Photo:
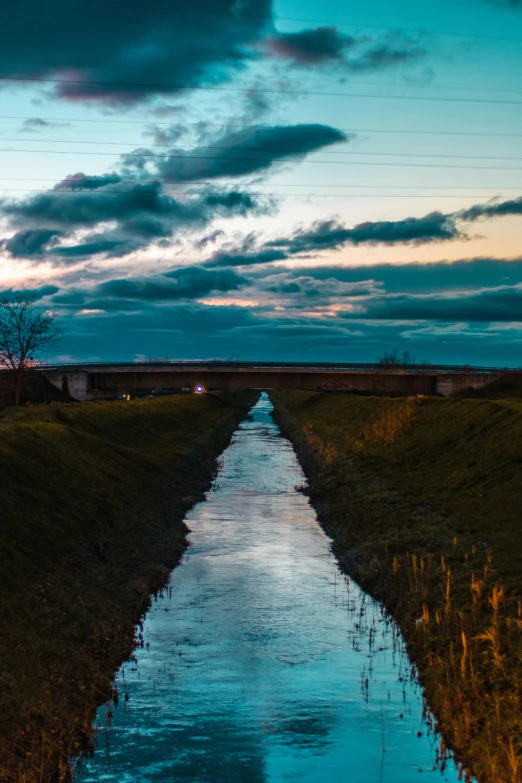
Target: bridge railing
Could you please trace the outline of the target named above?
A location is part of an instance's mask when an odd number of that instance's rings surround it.
[[[483,367],[467,365],[407,364],[316,362],[267,362],[231,361],[215,359],[206,360],[166,360],[135,362],[83,362],[50,364],[42,362],[35,369],[46,371],[55,371],[76,369],[81,370],[102,371],[111,368],[137,369],[166,367],[189,368],[194,367],[218,369],[275,370],[289,370],[316,371],[320,370],[345,372],[351,370],[373,372],[380,372],[407,371],[419,374],[444,374],[449,373],[490,374],[522,372],[522,368],[494,367]]]

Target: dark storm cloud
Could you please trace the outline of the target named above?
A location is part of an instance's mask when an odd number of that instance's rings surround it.
[[[421,218],[411,217],[397,221],[365,222],[349,228],[335,219],[314,222],[310,227],[299,229],[290,236],[268,241],[256,247],[250,236],[247,243],[232,251],[217,251],[206,264],[210,266],[232,266],[255,265],[290,259],[297,255],[338,249],[349,244],[356,246],[362,244],[372,245],[381,244],[387,245],[404,244],[418,245],[455,239],[461,235],[452,217],[435,211]]]
[[[235,252],[230,253],[219,251],[213,254],[212,258],[206,262],[206,266],[211,267],[228,267],[264,264],[286,259],[290,256],[286,251],[266,249],[260,249],[259,251]]]
[[[371,71],[392,66],[416,59],[424,54],[422,47],[397,35],[389,35],[381,40],[373,40],[366,37],[356,37],[343,35],[334,27],[319,27],[296,32],[278,34],[267,39],[266,46],[271,53],[278,57],[290,60],[295,65],[301,66],[337,63],[342,63],[345,70],[360,71]]]
[[[264,279],[260,278],[255,281],[260,288],[265,291],[289,297],[294,305],[301,301],[305,307],[313,300],[326,301],[348,297],[368,296],[377,292],[382,293],[373,281],[359,273],[359,280],[353,282],[341,281],[333,275],[319,279],[307,274],[307,270],[295,270],[293,274],[285,271],[277,274],[270,275]]]
[[[45,251],[49,250],[58,243],[59,239],[63,236],[62,232],[51,229],[36,229],[18,232],[10,238],[0,241],[0,248],[8,251],[13,258],[29,258],[39,256]]]
[[[160,192],[160,184],[144,185],[137,183],[130,186],[101,187],[95,192],[60,193],[52,190],[21,201],[2,200],[1,207],[3,214],[10,219],[12,226],[34,224],[36,228],[43,223],[58,229],[89,227],[99,223],[130,218],[139,215],[170,215],[183,213],[184,206]]]
[[[260,203],[246,192],[219,188],[183,198],[175,198],[164,191],[164,181],[185,183],[206,181],[223,177],[237,177],[267,170],[280,160],[302,158],[308,153],[334,143],[348,140],[346,135],[328,126],[314,124],[276,127],[253,127],[223,135],[213,147],[201,147],[187,153],[164,157],[145,151],[141,160],[137,152],[122,158],[122,168],[126,177],[115,171],[100,175],[71,174],[48,191],[22,200],[0,199],[0,211],[16,233],[0,245],[14,256],[37,258],[51,253],[55,259],[72,260],[104,253],[113,256],[122,256],[145,247],[156,241],[169,243],[174,232],[203,227],[215,218],[259,214],[273,208],[268,198]],[[75,242],[75,234],[80,230],[91,230]]]
[[[249,235],[237,248],[218,251],[207,261],[207,266],[233,266],[256,265],[286,260],[299,255],[339,249],[347,245],[419,245],[468,238],[458,225],[460,221],[472,222],[485,218],[494,218],[512,215],[522,215],[522,198],[474,206],[461,212],[451,213],[432,212],[420,218],[410,217],[394,221],[369,221],[349,227],[334,218],[318,221],[307,227],[299,228],[292,235],[258,243],[256,236]]]
[[[349,317],[397,321],[420,320],[454,322],[522,322],[522,287],[503,287],[457,296],[420,296],[402,295],[379,298],[363,303],[361,311],[350,315]]]
[[[0,296],[4,296],[8,298],[21,294],[26,298],[32,297],[37,301],[49,296],[56,294],[59,290],[58,286],[50,285],[46,285],[36,288],[12,289],[13,288],[0,290]]]
[[[154,173],[164,181],[182,183],[197,182],[221,178],[239,177],[265,171],[278,162],[290,159],[301,159],[310,153],[330,145],[348,140],[348,136],[335,128],[319,124],[302,124],[287,126],[252,126],[239,131],[232,131],[212,140],[209,146],[199,146],[187,152],[172,150],[163,157],[147,149],[137,150],[121,158],[124,170],[131,172],[153,169]]]
[[[471,258],[452,262],[406,263],[340,266],[324,265],[302,269],[260,269],[250,272],[251,279],[259,280],[260,285],[282,275],[289,283],[305,274],[309,278],[318,281],[336,281],[340,284],[371,284],[376,287],[382,287],[389,293],[415,293],[468,292],[473,289],[494,288],[503,285],[514,285],[522,282],[522,258],[509,260],[481,258]]]
[[[73,335],[70,341],[75,342],[75,334],[85,334],[85,350],[92,353],[92,335],[103,335],[103,343],[109,347],[107,353],[113,357],[125,346],[125,356],[144,350],[146,355],[150,348],[151,334],[155,346],[164,354],[190,357],[231,357],[238,349],[247,357],[279,355],[281,350],[299,353],[305,344],[324,350],[338,350],[340,346],[355,335],[362,336],[361,330],[341,318],[329,324],[305,317],[274,317],[259,308],[248,308],[229,305],[208,307],[196,301],[170,301],[154,306],[142,301],[126,310],[129,301],[104,299],[97,303],[93,300],[89,308],[99,304],[104,313],[91,315],[87,322],[75,316],[71,323]],[[76,309],[83,303],[76,301]]]
[[[112,280],[101,284],[92,292],[93,296],[98,298],[98,304],[105,298],[138,300],[154,302],[185,298],[196,299],[215,291],[227,292],[236,290],[246,283],[246,280],[231,270],[212,271],[199,267],[187,267],[159,276],[151,278]]]
[[[455,239],[460,234],[451,217],[439,212],[434,212],[420,218],[410,217],[396,221],[364,222],[349,229],[335,220],[318,221],[309,228],[298,230],[285,245],[290,254],[335,248],[348,244],[417,244]],[[277,246],[277,241],[272,244]]]
[[[210,307],[197,302],[173,301],[156,308],[142,302],[139,311],[133,303],[132,309],[90,315],[86,317],[66,316],[66,335],[60,350],[76,358],[130,361],[138,354],[192,359],[227,358],[233,357],[247,360],[302,361],[304,355],[308,361],[371,361],[394,348],[413,351],[418,358],[434,362],[484,365],[517,366],[520,362],[522,331],[507,324],[500,330],[477,325],[470,328],[460,322],[458,330],[441,322],[408,325],[379,320],[359,322],[341,317],[332,317],[322,321],[305,317],[274,317],[261,309],[232,306]]]
[[[295,63],[301,65],[316,64],[329,61],[342,60],[347,38],[341,34],[335,27],[323,27],[292,33],[283,33],[270,37],[267,41],[267,46],[271,52],[277,56],[289,59]]]
[[[151,276],[109,280],[90,288],[73,288],[60,292],[53,300],[53,305],[64,306],[74,309],[83,308],[113,312],[146,309],[177,300],[194,300],[215,292],[225,292],[236,291],[248,282],[232,270],[210,270],[195,266],[177,269],[164,274]]]
[[[2,45],[0,53],[0,76],[9,77],[58,78],[71,83],[55,83],[55,93],[62,98],[73,101],[96,100],[111,104],[130,104],[156,95],[176,92],[176,88],[213,84],[227,77],[231,70],[241,68],[270,23],[272,0],[251,0],[247,3],[225,0],[198,0],[197,9],[180,2],[128,0],[123,7],[120,3],[108,3],[104,0],[51,0],[45,4],[38,0],[27,0],[21,4],[12,4],[2,12]]]
[[[394,348],[413,350],[418,357],[436,361],[484,363],[481,346],[489,345],[498,364],[518,364],[522,329],[522,258],[511,262],[473,259],[454,263],[343,267],[312,267],[305,270],[256,268],[241,277],[232,269],[182,267],[154,276],[110,280],[88,287],[63,289],[47,301],[47,306],[59,311],[66,325],[67,339],[63,349],[73,356],[91,357],[94,344],[97,356],[127,360],[138,353],[159,355],[171,356],[298,360],[305,354],[311,360],[335,360],[370,361]],[[241,290],[241,299],[252,297],[252,306],[207,306],[200,301],[205,295]],[[343,297],[349,298],[350,311],[328,307],[331,302],[343,303]],[[274,306],[282,296],[286,300],[284,308]],[[430,291],[430,281],[436,281],[437,292]],[[510,283],[498,282],[509,276]]]
[[[468,221],[475,221],[484,218],[490,218],[508,216],[517,216],[522,215],[522,197],[513,200],[502,202],[493,202],[483,205],[476,205],[459,213],[459,217],[463,220]]]
[[[81,171],[67,176],[53,187],[53,190],[93,190],[120,183],[122,178],[119,174],[115,172],[99,175],[87,175]]]
[[[200,229],[215,218],[259,213],[263,209],[249,194],[236,191],[215,191],[179,200],[163,192],[161,183],[155,182],[145,184],[121,182],[118,176],[86,177],[82,175],[73,175],[50,191],[19,201],[5,199],[0,202],[0,211],[16,234],[3,242],[3,248],[14,255],[34,257],[50,254],[56,258],[71,259],[102,253],[118,256],[146,247],[156,241],[169,242],[174,232]],[[79,243],[73,241],[77,230],[88,230]],[[62,192],[65,186],[74,192]],[[58,239],[67,240],[58,246]]]
[[[115,232],[107,232],[107,234],[92,234],[88,236],[89,241],[83,242],[77,244],[65,245],[53,249],[53,256],[66,260],[68,259],[72,261],[101,254],[107,254],[113,257],[124,255],[141,247],[142,243],[128,237],[120,239],[110,238],[115,236]]]

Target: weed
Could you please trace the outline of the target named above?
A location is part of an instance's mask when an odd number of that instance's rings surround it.
[[[249,392],[223,396],[200,395],[119,402],[34,407],[7,411],[0,420],[0,475],[2,479],[0,542],[0,617],[0,782],[8,783],[57,783],[71,778],[70,758],[89,749],[92,721],[99,703],[111,697],[113,676],[122,661],[133,652],[135,625],[149,605],[151,595],[161,589],[184,550],[186,528],[182,521],[186,508],[202,497],[213,476],[216,460],[257,395]]]
[[[424,398],[403,400],[324,394],[309,405],[309,392],[279,392],[273,395],[276,419],[293,444],[307,476],[310,498],[327,533],[333,538],[333,550],[343,568],[386,606],[405,634],[410,656],[415,661],[430,706],[444,735],[462,763],[466,780],[473,773],[481,783],[522,783],[522,529],[520,525],[522,490],[519,464],[522,451],[522,401]]]

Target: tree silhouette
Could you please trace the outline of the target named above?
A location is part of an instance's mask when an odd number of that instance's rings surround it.
[[[24,296],[22,292],[13,296],[0,298],[0,365],[11,371],[14,386],[15,404],[19,406],[24,374],[34,363],[38,355],[56,345],[59,335],[54,316],[39,311],[35,304],[36,298]]]
[[[388,366],[397,365],[412,365],[416,364],[416,358],[408,351],[403,351],[402,354],[395,348],[388,353],[384,353],[378,360],[379,364]]]

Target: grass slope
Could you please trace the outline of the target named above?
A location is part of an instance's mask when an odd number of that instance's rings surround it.
[[[327,532],[332,536],[334,549],[342,567],[385,604],[401,626],[427,692],[427,698],[444,733],[464,765],[468,777],[471,770],[482,783],[521,783],[522,771],[522,400],[450,400],[435,398],[388,399],[302,392],[278,392],[273,395],[276,419],[293,443],[309,480],[310,497]]]
[[[69,757],[88,747],[95,710],[102,701],[111,697],[113,673],[133,649],[135,625],[149,604],[151,593],[161,588],[186,547],[183,514],[208,488],[218,456],[257,395],[248,392],[228,395],[181,396],[131,402],[57,405],[0,412],[0,482],[2,499],[0,513],[0,780],[19,783],[69,780]]]

